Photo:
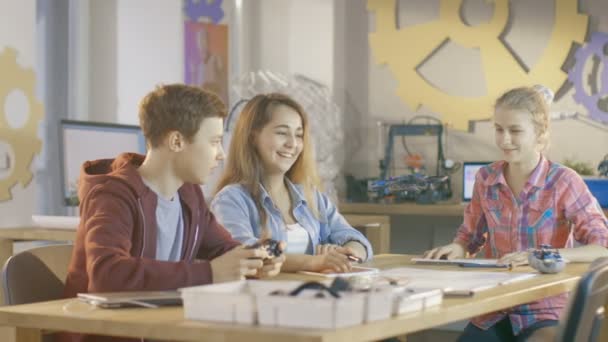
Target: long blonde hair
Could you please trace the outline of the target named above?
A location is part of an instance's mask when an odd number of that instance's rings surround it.
[[[313,214],[318,218],[318,211],[314,193],[315,189],[320,187],[316,166],[310,141],[309,126],[307,116],[302,107],[297,102],[287,95],[279,93],[257,95],[249,100],[241,112],[234,128],[228,154],[223,173],[216,188],[216,193],[229,184],[241,184],[248,190],[252,197],[258,210],[262,227],[266,227],[267,217],[266,212],[262,206],[260,186],[264,172],[262,161],[256,147],[256,137],[271,120],[275,108],[280,105],[288,106],[299,114],[302,120],[303,136],[303,150],[285,176],[294,184],[300,184],[303,188],[305,197]]]

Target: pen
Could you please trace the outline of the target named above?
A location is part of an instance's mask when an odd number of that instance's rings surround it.
[[[349,260],[352,261],[359,263],[362,263],[363,261],[362,259],[358,257],[351,254],[348,254],[346,255]]]

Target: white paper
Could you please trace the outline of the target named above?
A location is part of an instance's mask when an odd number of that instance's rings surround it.
[[[422,289],[439,289],[448,295],[472,295],[477,292],[496,287],[502,285],[536,277],[538,273],[500,272],[460,271],[437,270],[414,268],[408,268],[404,267],[391,269],[380,272],[380,276],[391,277],[407,277],[411,280],[407,284],[407,288]]]
[[[351,272],[341,273],[324,273],[316,272],[302,271],[298,271],[298,273],[303,274],[319,276],[330,278],[341,277],[365,276],[375,275],[379,273],[379,269],[375,268],[362,267],[356,266],[352,266]]]

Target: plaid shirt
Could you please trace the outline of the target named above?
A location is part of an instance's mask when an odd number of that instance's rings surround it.
[[[500,258],[506,254],[531,248],[538,248],[540,244],[549,244],[556,248],[564,248],[573,247],[573,240],[583,244],[596,244],[608,247],[608,221],[598,203],[576,172],[566,167],[551,162],[541,156],[540,162],[532,173],[519,196],[515,197],[507,184],[503,173],[506,162],[499,161],[483,168],[477,173],[471,203],[465,208],[464,221],[458,231],[454,241],[463,244],[470,254],[481,252],[488,258]],[[472,320],[473,324],[483,329],[487,329],[508,315],[512,325],[514,334],[518,335],[522,330],[541,320],[558,320],[568,300],[566,293],[534,302],[477,317]]]

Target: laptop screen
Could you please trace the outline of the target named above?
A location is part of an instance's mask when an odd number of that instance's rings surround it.
[[[492,162],[463,162],[463,176],[462,199],[465,203],[466,202],[470,201],[472,197],[474,184],[475,182],[475,177],[478,170],[482,167],[491,163]]]

